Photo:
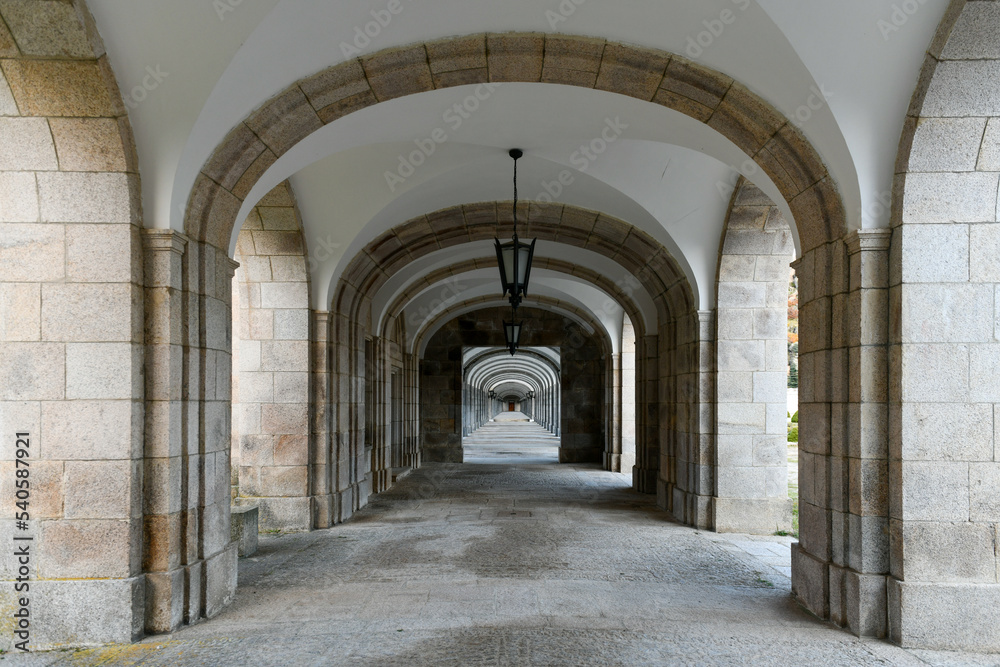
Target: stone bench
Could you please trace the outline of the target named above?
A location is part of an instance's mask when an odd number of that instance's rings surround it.
[[[231,508],[231,539],[238,543],[238,557],[252,556],[258,548],[258,505],[247,505],[245,506],[235,506]]]

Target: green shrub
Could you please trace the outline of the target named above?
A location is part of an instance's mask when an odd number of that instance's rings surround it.
[[[794,423],[798,423],[799,419],[799,413],[797,410],[791,417],[791,422]]]
[[[798,427],[793,427],[788,430],[787,442],[793,442],[798,443]]]

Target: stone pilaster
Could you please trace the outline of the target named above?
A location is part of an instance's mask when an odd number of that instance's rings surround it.
[[[175,631],[185,620],[185,543],[187,538],[182,521],[182,505],[185,499],[182,484],[188,435],[184,419],[186,410],[181,389],[185,386],[185,326],[187,317],[183,260],[188,241],[182,234],[169,230],[143,230],[146,304],[145,341],[146,427],[144,451],[144,531],[143,568],[146,574],[146,631],[154,633]]]
[[[621,472],[622,434],[622,356],[620,351],[612,355],[609,361],[608,385],[609,393],[608,411],[609,415],[608,422],[610,446],[606,451],[604,464],[605,470]]]
[[[638,391],[636,429],[637,427],[636,462],[632,472],[634,489],[639,492],[649,494],[658,493],[657,476],[660,466],[661,446],[660,442],[659,363],[658,335],[649,335],[636,342],[636,362],[639,379],[637,383]]]
[[[890,229],[872,229],[855,231],[846,240],[850,266],[849,291],[846,301],[849,387],[846,417],[839,401],[831,405],[832,441],[830,463],[831,524],[833,528],[832,561],[830,568],[830,613],[832,621],[848,626],[856,635],[884,636],[886,629],[886,575],[889,569],[888,454],[888,306]],[[835,310],[841,311],[843,299],[835,297]],[[841,429],[846,429],[846,438],[836,437]],[[846,450],[838,444],[847,441]],[[834,340],[836,350],[840,341]]]
[[[312,348],[311,358],[310,415],[311,424],[310,443],[310,492],[312,499],[313,528],[326,528],[332,526],[336,516],[332,486],[330,411],[330,384],[331,380],[330,365],[330,312],[312,310],[312,316],[310,343]]]
[[[799,355],[799,502],[800,522],[799,543],[792,546],[792,592],[810,611],[824,618],[831,618],[831,608],[842,610],[841,593],[846,590],[837,569],[831,576],[831,562],[847,563],[844,545],[849,518],[847,454],[848,450],[849,364],[848,308],[850,303],[847,248],[842,240],[821,245],[808,251],[793,265],[799,278],[800,328]]]

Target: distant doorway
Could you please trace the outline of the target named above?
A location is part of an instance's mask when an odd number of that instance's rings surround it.
[[[515,410],[515,402],[511,400],[508,404],[508,411],[510,412],[514,412]]]

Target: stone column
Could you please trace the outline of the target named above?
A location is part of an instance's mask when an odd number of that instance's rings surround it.
[[[183,419],[188,408],[184,403],[182,389],[185,385],[185,322],[187,318],[183,258],[188,241],[182,234],[168,230],[144,230],[146,323],[145,328],[146,421],[144,475],[144,531],[143,568],[146,574],[146,631],[151,633],[170,632],[177,629],[185,620],[185,570],[182,564],[187,536],[182,525],[182,480],[188,433]]]
[[[799,278],[800,325],[799,448],[799,499],[800,527],[799,542],[792,545],[792,591],[809,610],[824,618],[831,618],[831,602],[840,610],[840,579],[831,578],[830,562],[847,563],[845,530],[849,534],[851,504],[861,514],[857,500],[848,500],[847,495],[863,488],[850,486],[847,466],[848,442],[849,375],[847,321],[861,316],[848,313],[849,289],[846,246],[842,240],[823,244],[806,252],[793,266]],[[837,591],[830,590],[832,580],[837,584]],[[879,354],[874,349],[867,354]],[[843,614],[836,619],[843,622]]]
[[[846,239],[850,265],[849,292],[846,299],[839,295],[834,296],[834,312],[849,313],[847,333],[849,386],[846,416],[843,410],[843,390],[839,390],[831,407],[834,431],[846,426],[846,451],[840,445],[845,439],[835,438],[831,442],[830,473],[831,523],[833,536],[830,572],[830,617],[836,623],[848,626],[855,634],[863,636],[884,636],[886,631],[886,575],[889,570],[888,419],[888,293],[890,230],[873,229],[855,231]],[[834,321],[834,350],[840,349],[839,323]]]
[[[620,352],[612,355],[609,361],[609,417],[610,444],[609,451],[605,452],[604,468],[608,471],[621,472],[622,430],[622,356]]]
[[[336,518],[335,496],[332,492],[332,481],[330,416],[330,353],[331,347],[329,339],[330,323],[330,312],[313,310],[310,340],[312,349],[311,359],[310,416],[311,423],[310,446],[310,491],[312,499],[313,528],[326,528],[332,526]]]
[[[353,478],[352,471],[352,432],[355,420],[363,419],[363,415],[358,415],[352,402],[351,393],[352,378],[351,371],[352,360],[350,339],[351,333],[351,326],[347,315],[337,311],[333,316],[332,324],[334,333],[332,345],[333,360],[331,384],[331,394],[332,424],[331,428],[332,444],[331,450],[333,470],[333,485],[331,490],[335,496],[334,503],[336,523],[344,521],[352,515],[354,505],[351,484]]]
[[[640,394],[637,398],[637,426],[636,463],[633,469],[633,486],[637,492],[650,494],[657,493],[661,451],[660,432],[660,401],[659,397],[660,379],[659,372],[660,368],[658,342],[660,338],[656,335],[648,335],[637,341],[637,371],[640,378],[638,385]]]

